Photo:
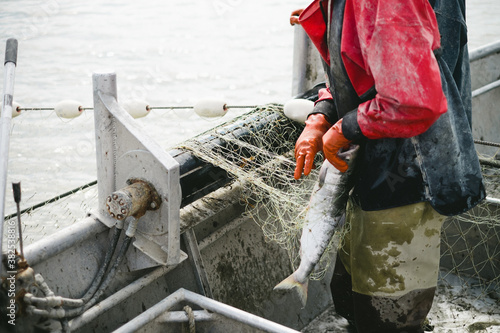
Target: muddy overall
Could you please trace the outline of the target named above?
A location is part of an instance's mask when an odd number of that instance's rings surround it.
[[[436,212],[428,203],[423,202],[401,207],[378,211],[362,211],[359,206],[350,204],[347,215],[350,232],[346,236],[339,251],[331,284],[331,288],[336,311],[347,319],[360,332],[422,332],[422,325],[431,307],[437,282],[440,253],[440,231],[445,217]]]

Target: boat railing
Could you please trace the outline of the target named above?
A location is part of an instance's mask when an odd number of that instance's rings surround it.
[[[191,331],[195,331],[195,325],[203,325],[203,322],[210,322],[213,331],[214,322],[221,321],[218,317],[223,317],[234,321],[230,326],[226,326],[226,331],[230,331],[237,332],[246,331],[250,328],[265,332],[286,333],[298,333],[298,331],[241,310],[182,288],[180,288],[161,301],[113,332],[117,333],[136,332],[153,323],[163,324],[189,322]],[[172,311],[172,309],[183,305],[183,311]],[[200,307],[204,310],[192,310],[192,306]],[[184,305],[186,303],[191,305]]]
[[[500,61],[500,41],[498,41],[471,51],[470,56],[471,83],[472,95],[472,124],[473,136],[476,141],[476,149],[480,155],[486,156],[499,159],[498,148],[494,144],[500,144],[500,135],[498,129],[500,126],[500,118],[495,110],[500,102]]]

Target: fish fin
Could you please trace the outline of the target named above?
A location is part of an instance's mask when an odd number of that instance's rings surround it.
[[[308,291],[308,281],[307,279],[304,283],[300,283],[295,277],[294,274],[292,274],[284,280],[274,287],[274,290],[287,290],[292,289],[296,290],[297,294],[299,297],[301,301],[303,307],[305,307],[307,301]]]

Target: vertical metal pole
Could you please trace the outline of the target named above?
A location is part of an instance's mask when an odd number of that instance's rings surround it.
[[[113,118],[98,94],[112,95],[116,100],[117,96],[116,73],[93,73],[93,93],[96,146],[97,175],[98,187],[98,212],[100,216],[108,216],[105,206],[105,201],[108,195],[117,190],[116,185],[115,165],[116,163],[116,148],[114,144],[114,138],[116,129]]]
[[[201,293],[209,298],[213,298],[213,297],[209,283],[198,244],[194,230],[191,228],[186,230],[183,236],[191,263],[194,265],[195,276],[199,288]]]
[[[5,67],[5,71],[3,97],[2,110],[0,118],[0,223],[0,252],[2,249],[3,230],[4,220],[7,174],[8,166],[10,137],[12,113],[12,105],[14,89],[15,68],[17,60],[17,50],[18,44],[17,40],[12,38],[7,40],[6,44],[5,59],[4,65]],[[2,272],[2,265],[0,265],[0,275]]]
[[[303,28],[299,25],[294,25],[294,41],[292,73],[292,96],[295,96],[305,91],[306,84],[305,80],[306,76],[306,67],[309,51],[308,52],[309,44],[309,39]]]
[[[296,96],[307,91],[313,87],[318,83],[325,81],[324,72],[321,57],[319,53],[307,35],[301,25],[294,25],[294,42],[292,76],[292,96]]]
[[[18,227],[18,231],[20,247],[20,251],[22,259],[25,260],[24,254],[23,243],[22,231],[21,216],[20,210],[21,192],[21,184],[22,183],[18,182],[16,183],[12,183],[12,187],[14,195],[14,200],[16,204],[17,214]]]

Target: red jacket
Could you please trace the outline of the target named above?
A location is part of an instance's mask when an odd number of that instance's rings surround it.
[[[447,109],[447,102],[441,86],[440,72],[433,50],[440,48],[440,37],[434,11],[427,0],[346,0],[341,45],[341,55],[347,73],[354,88],[360,97],[375,85],[377,96],[359,105],[357,113],[357,121],[362,132],[368,139],[391,138],[406,138],[418,135],[426,131]],[[324,60],[329,64],[330,60],[326,43],[326,27],[320,9],[320,1],[316,0],[307,7],[299,17],[301,24],[319,51]],[[333,98],[327,89],[321,91],[319,100]]]

